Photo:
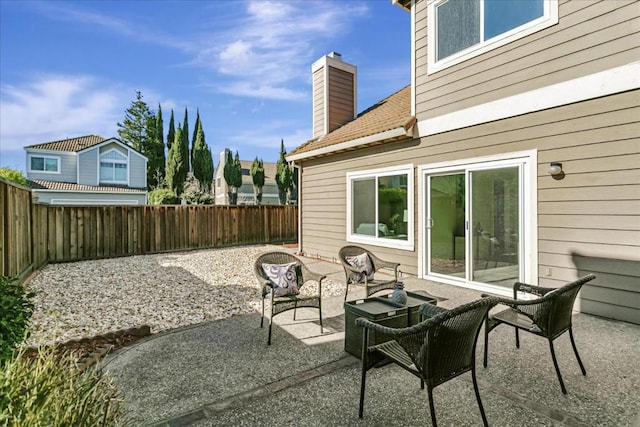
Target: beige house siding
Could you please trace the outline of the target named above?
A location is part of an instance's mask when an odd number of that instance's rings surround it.
[[[325,134],[324,117],[325,102],[324,81],[324,69],[322,68],[313,73],[313,137],[316,138]]]
[[[398,142],[303,162],[301,213],[301,246],[305,254],[334,259],[340,247],[346,243],[346,173],[412,163],[414,167],[436,163],[536,149],[538,154],[537,176],[538,198],[538,276],[540,285],[558,285],[591,271],[598,275],[593,284],[585,287],[577,307],[583,311],[612,318],[640,323],[640,90],[635,90],[439,134],[408,142]],[[371,247],[378,255],[400,262],[403,273],[418,274],[418,246],[422,244],[416,231],[414,252],[380,247]],[[551,161],[562,162],[566,177],[556,181],[546,172]],[[419,200],[416,177],[413,199]]]
[[[559,1],[559,23],[543,30],[427,76],[427,0],[416,2],[415,62],[416,114],[418,120],[422,120],[525,92],[628,64],[640,60],[640,7],[637,1],[589,1]]]

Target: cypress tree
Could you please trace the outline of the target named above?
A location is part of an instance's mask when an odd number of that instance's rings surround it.
[[[174,117],[174,113],[172,108],[170,119],[168,132],[167,137],[167,147],[168,151],[170,150],[175,139],[175,132]]]
[[[242,184],[242,172],[238,153],[236,150],[235,161],[230,150],[226,150],[226,159],[223,172],[225,181],[229,189],[228,193],[229,199],[229,204],[233,205],[237,204],[237,194],[238,190]]]
[[[187,163],[187,170],[189,171],[191,170],[191,166],[190,162],[191,156],[189,147],[189,143],[190,139],[189,139],[188,116],[188,112],[186,107],[185,106],[184,122],[183,120],[182,131],[182,137],[184,141],[184,143],[187,148],[187,155],[186,159]]]
[[[265,174],[264,167],[262,159],[259,160],[256,156],[253,162],[251,167],[250,172],[252,179],[254,191],[254,197],[256,206],[261,204],[263,192],[262,191],[265,181]]]
[[[276,181],[278,188],[280,205],[288,204],[290,200],[290,195],[293,179],[293,173],[285,158],[286,153],[283,141],[281,138],[281,143],[280,156],[276,165]]]
[[[194,126],[194,131],[192,136],[191,147],[191,155],[190,159],[192,167],[192,169],[196,167],[194,165],[193,167],[194,156],[194,152],[197,135],[198,128],[200,123],[199,109],[197,109],[197,113],[196,120]]]
[[[197,117],[196,122],[196,127],[194,133],[195,138],[192,150],[192,154],[193,158],[192,162],[194,175],[198,180],[206,192],[210,192],[212,180],[213,180],[213,162],[211,152],[205,141],[205,137],[201,123]]]
[[[179,197],[181,196],[184,184],[186,180],[188,169],[187,170],[188,149],[185,145],[182,130],[179,124],[175,134],[175,139],[169,154],[169,158],[167,168],[167,183],[170,189]]]
[[[156,187],[162,187],[165,181],[166,169],[166,161],[164,141],[162,110],[160,104],[158,106],[158,111],[156,116],[155,131],[156,138],[154,144],[156,155],[156,167],[154,172],[154,176],[156,183]]]

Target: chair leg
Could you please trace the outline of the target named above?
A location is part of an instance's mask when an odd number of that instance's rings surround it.
[[[319,312],[319,319],[321,331],[321,334],[323,334],[323,328],[322,313],[321,302],[319,302],[319,308],[318,306]]]
[[[362,367],[361,380],[360,401],[359,406],[359,418],[362,419],[363,417],[363,413],[364,399],[366,383],[366,374],[368,367],[368,330],[363,328],[363,335],[361,355],[361,363]]]
[[[273,318],[273,310],[269,319],[269,324],[268,341],[268,345],[271,345],[272,330]]]
[[[475,365],[474,365],[471,372],[473,381],[474,390],[478,404],[481,414],[484,426],[488,427],[488,422],[486,416],[480,396],[477,381],[475,369]]]
[[[260,327],[262,328],[263,327],[264,319],[264,311],[265,307],[264,296],[262,299],[262,314]]]
[[[294,310],[293,319],[295,322],[296,318],[297,306],[297,301],[294,301]]]
[[[345,289],[344,302],[346,302],[348,293],[348,287],[349,283],[347,282],[346,281]]]
[[[484,344],[484,353],[483,364],[484,368],[486,368],[488,363],[488,341],[489,329],[488,318],[485,318],[484,333],[484,339],[485,337]]]
[[[567,394],[567,392],[560,372],[555,353],[553,344],[553,340],[549,339],[549,344],[552,357],[557,376],[559,380],[561,388],[563,394]]]
[[[424,390],[425,386],[423,378],[422,380],[421,378],[420,383],[421,389]]]
[[[586,371],[579,355],[578,352],[574,339],[572,331],[572,327],[569,328],[569,333],[572,346],[582,372],[582,374],[586,376]]]
[[[437,427],[437,423],[435,413],[435,412],[432,389],[431,387],[428,387],[428,396],[431,416],[433,427]]]
[[[517,328],[515,328],[516,347],[519,348],[520,348],[519,335],[519,329]]]

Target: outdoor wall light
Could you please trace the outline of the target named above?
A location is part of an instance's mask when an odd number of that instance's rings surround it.
[[[562,163],[555,162],[551,162],[553,163],[550,163],[548,171],[550,175],[555,176],[557,176],[563,174]]]

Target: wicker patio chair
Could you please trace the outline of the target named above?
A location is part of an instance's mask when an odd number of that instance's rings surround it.
[[[344,300],[346,301],[350,284],[364,284],[366,298],[376,292],[387,289],[393,289],[398,280],[398,271],[399,263],[391,262],[382,260],[366,249],[358,246],[344,246],[339,251],[339,258],[344,268],[346,283],[345,295]],[[363,270],[353,266],[347,261],[347,257],[354,257],[362,254],[366,253],[372,265],[374,275],[374,279],[369,279]],[[381,279],[375,277],[375,273],[382,268],[386,268],[393,269],[394,273],[394,277],[390,279]],[[362,281],[358,282],[353,278],[357,275],[362,275]]]
[[[488,316],[485,329],[485,341],[483,366],[487,368],[488,348],[488,333],[501,324],[505,324],[515,328],[516,347],[519,348],[519,330],[526,331],[542,337],[547,338],[555,369],[563,394],[567,393],[556,358],[553,341],[569,330],[570,340],[576,357],[583,375],[587,374],[580,357],[574,340],[572,328],[572,311],[575,299],[582,286],[596,277],[592,273],[559,288],[548,288],[530,285],[518,282],[514,283],[514,299],[498,298],[499,303],[510,307],[495,314]],[[517,292],[525,292],[541,297],[533,300],[517,300]]]
[[[362,369],[359,417],[363,417],[364,398],[366,383],[366,373],[372,366],[370,355],[376,353],[388,359],[419,378],[421,388],[427,387],[430,410],[433,426],[437,426],[433,398],[433,389],[438,386],[466,372],[471,371],[474,389],[484,425],[488,425],[478,388],[475,365],[475,348],[480,329],[490,309],[497,304],[497,299],[488,297],[449,310],[429,304],[424,304],[420,309],[420,316],[429,318],[416,325],[405,328],[389,328],[362,318],[356,319],[356,325],[366,328],[363,338],[362,355]],[[368,330],[384,333],[393,339],[384,343],[368,346]]]
[[[318,308],[321,333],[323,333],[322,318],[322,282],[327,276],[312,272],[306,267],[300,259],[288,253],[275,251],[262,254],[256,258],[254,265],[254,274],[261,286],[262,306],[261,328],[263,327],[265,316],[265,299],[269,297],[271,305],[271,312],[269,318],[268,346],[271,344],[273,317],[278,314],[293,309],[294,311],[294,321],[296,317],[296,309],[299,307],[313,307]],[[298,294],[282,296],[275,296],[274,287],[274,283],[268,277],[262,268],[263,264],[288,264],[295,263],[298,290],[309,281],[314,281],[318,282],[318,292],[311,295],[302,296]]]

